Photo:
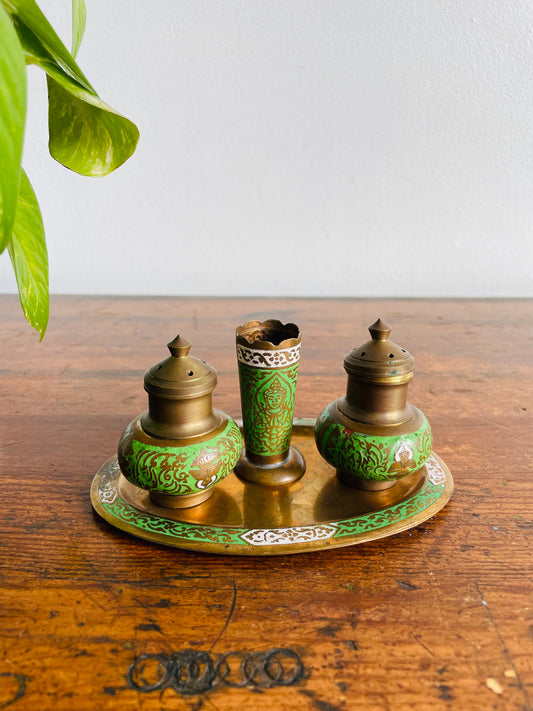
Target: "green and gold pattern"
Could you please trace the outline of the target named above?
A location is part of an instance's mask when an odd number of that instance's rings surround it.
[[[370,536],[376,538],[386,535],[385,529],[389,528],[395,532],[408,528],[410,521],[420,522],[440,508],[450,498],[452,482],[436,457],[432,456],[428,462],[428,475],[420,489],[406,500],[376,511],[335,521],[272,529],[256,529],[239,526],[208,525],[169,519],[135,508],[121,497],[117,485],[120,471],[116,461],[107,467],[99,480],[95,479],[96,488],[94,492],[98,501],[97,510],[106,518],[119,527],[146,538],[184,547],[194,547],[200,543],[202,550],[212,550],[212,552],[253,553],[254,549],[263,554],[266,545],[273,553],[277,547],[292,546],[302,550],[307,546],[338,546],[356,542],[358,537]]]
[[[230,473],[235,465],[241,450],[242,440],[240,429],[230,417],[226,426],[218,435],[197,444],[161,447],[134,439],[120,456],[120,465],[126,478],[140,488],[168,495],[186,495],[196,493],[212,486]]]
[[[432,447],[432,435],[429,423],[424,415],[421,426],[415,432],[393,436],[374,436],[354,431],[332,421],[329,406],[321,414],[316,420],[315,437],[318,450],[327,462],[344,473],[370,481],[391,481],[417,471],[424,465],[431,453]]]
[[[290,444],[295,393],[298,370],[298,363],[288,367],[276,368],[261,368],[247,365],[239,361],[239,370],[244,438],[247,451],[259,456],[271,456],[280,455],[288,451]]]

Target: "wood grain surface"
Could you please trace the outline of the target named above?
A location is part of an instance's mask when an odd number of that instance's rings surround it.
[[[53,299],[50,329],[42,345],[24,322],[15,297],[0,297],[0,492],[0,710],[216,710],[367,711],[520,710],[533,709],[533,611],[532,578],[533,490],[533,305],[531,301],[389,300],[275,300],[60,297]],[[142,379],[145,370],[166,355],[165,343],[179,332],[193,341],[193,354],[211,363],[220,373],[214,404],[232,415],[240,416],[234,330],[243,321],[266,316],[297,322],[304,333],[295,415],[315,416],[345,389],[344,354],[367,339],[366,327],[380,316],[393,326],[392,339],[415,355],[415,377],[410,386],[410,401],[426,412],[434,430],[434,446],[453,472],[456,489],[450,504],[424,525],[391,538],[348,548],[267,559],[224,557],[177,550],[137,540],[110,527],[93,512],[89,498],[90,481],[102,463],[114,453],[124,426],[147,406]],[[216,669],[218,676],[202,686],[206,668]],[[238,688],[240,663],[246,670],[248,684]],[[177,668],[177,682],[166,672]]]

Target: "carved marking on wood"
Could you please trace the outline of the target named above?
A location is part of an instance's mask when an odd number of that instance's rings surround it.
[[[184,650],[168,654],[144,654],[137,657],[128,669],[126,676],[128,687],[142,693],[161,691],[167,688],[172,688],[178,693],[186,696],[206,693],[224,687],[232,687],[271,688],[277,686],[290,686],[296,683],[302,678],[304,669],[301,659],[296,652],[287,648],[274,648],[264,652],[251,652],[239,651],[220,654],[198,650]]]

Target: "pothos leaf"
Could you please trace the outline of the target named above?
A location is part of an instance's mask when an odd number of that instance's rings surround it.
[[[90,94],[73,82],[60,75],[58,81],[50,73],[47,78],[49,110],[49,148],[51,156],[67,167],[83,175],[96,177],[108,174],[124,163],[134,153],[139,137],[139,131],[133,123],[113,110],[96,96]]]
[[[17,18],[15,24],[27,61],[38,65],[47,73],[49,106],[49,149],[52,156],[61,163],[74,171],[87,176],[103,176],[115,170],[133,154],[139,138],[138,128],[133,123],[113,110],[94,93],[88,90],[63,70],[37,36]]]
[[[72,46],[71,53],[73,58],[75,58],[81,44],[85,30],[86,20],[86,9],[85,0],[72,0]]]
[[[16,277],[20,300],[23,311],[31,326],[39,332],[41,341],[44,336],[47,327],[49,315],[49,298],[48,261],[43,222],[37,199],[26,173],[22,170],[21,175],[17,209],[11,240],[8,246],[8,250]]]
[[[94,90],[85,76],[34,0],[0,0],[12,16],[14,21],[17,20],[19,25],[23,25],[37,38],[53,61],[69,76],[94,94]]]
[[[26,109],[26,71],[23,52],[20,43],[9,16],[0,4],[0,253],[4,251],[9,241],[15,217],[20,179],[20,164],[23,144]]]
[[[20,167],[26,108],[26,78],[24,62],[38,64],[48,74],[50,147],[52,156],[69,168],[85,175],[105,175],[120,165],[134,152],[139,136],[138,130],[132,122],[118,114],[100,99],[37,5],[35,0],[0,0],[0,253],[7,244],[17,281],[22,308],[30,323],[43,337],[47,327],[49,311],[48,262],[42,219],[36,197],[29,180]],[[85,24],[85,0],[72,0],[73,14],[73,55],[77,52],[83,36]]]

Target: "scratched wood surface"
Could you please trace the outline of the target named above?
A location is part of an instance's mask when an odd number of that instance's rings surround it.
[[[22,318],[15,297],[0,297],[0,491],[0,709],[234,710],[338,711],[344,709],[414,711],[531,709],[533,696],[533,614],[531,541],[533,529],[533,303],[529,301],[227,300],[143,298],[54,298],[49,332],[41,345]],[[249,318],[276,317],[297,322],[303,330],[303,347],[295,415],[314,416],[344,389],[343,355],[367,338],[366,326],[380,316],[393,326],[392,338],[415,355],[416,376],[410,387],[410,401],[424,410],[433,426],[435,447],[454,473],[456,491],[449,505],[425,525],[388,539],[349,548],[268,559],[224,557],[175,550],[137,540],[113,529],[91,511],[89,484],[100,465],[113,454],[124,426],[146,406],[141,377],[147,368],[165,356],[165,343],[180,332],[193,341],[194,354],[214,365],[220,374],[214,404],[235,416],[240,415],[233,329]],[[201,674],[215,668],[219,676],[201,687]],[[239,665],[243,664],[250,682],[238,689]]]

